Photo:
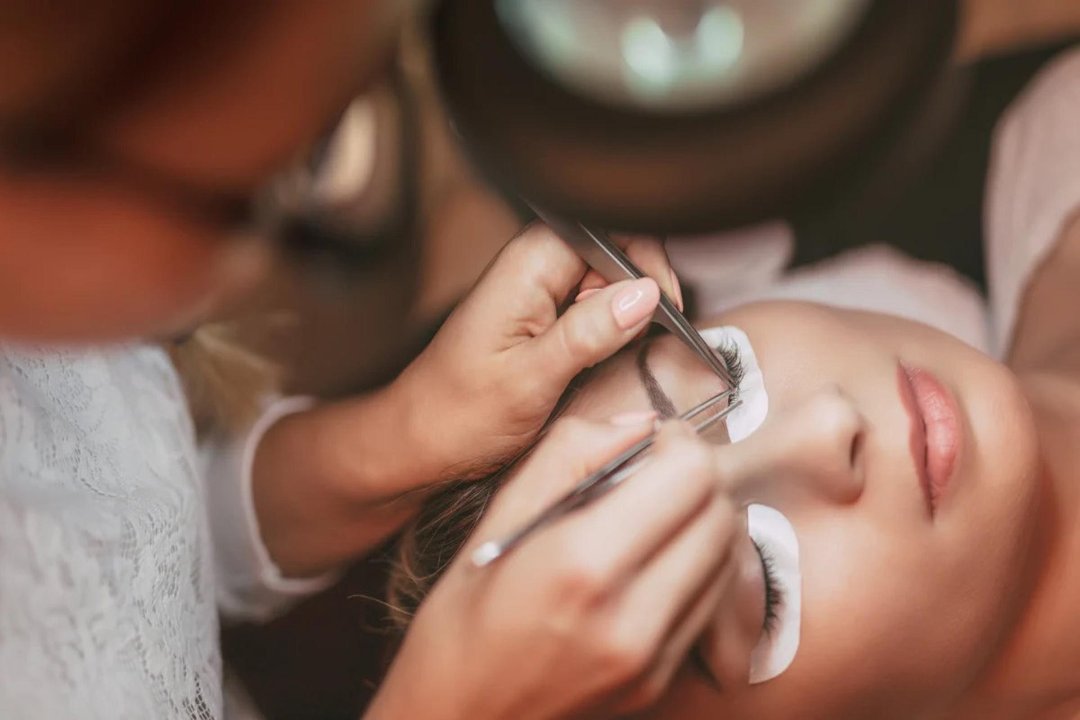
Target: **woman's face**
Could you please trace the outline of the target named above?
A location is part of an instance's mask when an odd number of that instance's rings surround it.
[[[211,196],[248,197],[278,171],[301,156],[384,65],[402,15],[412,3],[377,0],[332,0],[310,3],[189,4],[165,25],[169,37],[154,40],[151,58],[137,63],[117,61],[148,44],[161,19],[162,4],[117,0],[91,9],[73,1],[30,9],[0,20],[0,52],[7,60],[0,88],[0,130],[12,122],[36,129],[48,123],[39,116],[53,110],[74,117],[82,143],[114,164]],[[131,177],[107,167],[65,169],[61,162],[36,174],[0,167],[0,331],[7,337],[42,339],[105,339],[138,335],[160,336],[187,330],[209,311],[251,288],[267,265],[267,249],[232,238],[232,229],[199,219]]]
[[[760,501],[781,511],[792,523],[798,540],[802,582],[800,647],[791,666],[775,679],[752,686],[746,681],[750,651],[759,639],[764,612],[763,570],[745,562],[726,600],[669,693],[649,718],[706,718],[912,718],[946,713],[993,659],[1016,614],[1015,589],[1022,581],[1037,493],[1035,440],[1029,411],[1010,372],[974,349],[932,328],[893,317],[793,303],[768,303],[742,307],[712,323],[738,326],[748,335],[761,369],[768,398],[769,414],[753,438],[758,446],[767,439],[770,468]],[[650,405],[632,349],[609,363],[573,400],[566,413],[598,418]],[[665,337],[650,343],[647,365],[676,407],[685,407],[718,391],[718,379],[675,338]],[[946,485],[940,484],[942,449],[949,439],[936,436],[940,409],[915,402],[903,367],[930,374],[953,396],[958,413],[956,454]],[[744,559],[755,551],[748,543],[736,556]]]

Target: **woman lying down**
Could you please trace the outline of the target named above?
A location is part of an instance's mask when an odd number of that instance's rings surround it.
[[[669,690],[646,718],[962,718],[1073,718],[1080,712],[1080,346],[1080,167],[1080,136],[1073,109],[1080,108],[1080,56],[1053,67],[1014,109],[999,136],[990,199],[990,253],[996,321],[1011,345],[1005,364],[928,325],[890,315],[797,302],[744,304],[705,325],[735,378],[740,405],[715,437],[734,460],[744,443],[770,448],[760,503],[747,508],[746,531],[731,553],[732,580]],[[619,412],[651,409],[668,418],[723,390],[723,383],[673,337],[641,342],[593,370],[568,399],[561,414],[603,420]],[[407,613],[415,609],[449,563],[469,561],[458,550],[477,544],[469,535],[501,480],[459,485],[434,498],[403,540],[391,599]],[[1048,182],[1033,180],[1045,166]]]

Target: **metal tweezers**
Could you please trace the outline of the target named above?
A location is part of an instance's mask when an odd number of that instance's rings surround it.
[[[578,253],[588,265],[609,282],[641,278],[646,276],[605,233],[586,227],[580,223],[562,220],[533,206],[535,213]],[[661,291],[660,301],[653,320],[667,329],[689,346],[731,388],[732,384],[730,373],[713,348],[708,344],[667,295]]]
[[[470,557],[476,567],[487,566],[514,548],[533,532],[605,494],[618,485],[636,470],[656,439],[654,433],[633,446],[581,482],[561,499],[520,529],[502,539],[487,542],[477,548]],[[691,422],[694,431],[698,433],[725,417],[741,403],[728,370],[713,348],[709,346],[667,295],[661,292],[660,302],[653,319],[685,342],[725,383],[728,389],[682,415],[679,419]],[[586,227],[580,223],[564,221],[533,206],[535,213],[564,240],[596,271],[609,283],[645,277],[644,273],[603,233]],[[697,419],[726,399],[730,402],[717,413]]]
[[[657,433],[653,433],[625,451],[579,483],[557,502],[539,514],[527,524],[501,539],[486,542],[478,547],[471,555],[472,564],[477,567],[485,567],[509,552],[535,531],[602,496],[620,484],[637,470],[655,441]],[[679,420],[690,422],[695,433],[699,434],[717,422],[724,419],[735,409],[741,405],[741,400],[732,389],[727,389],[679,416]],[[729,398],[729,403],[714,413],[708,413]]]

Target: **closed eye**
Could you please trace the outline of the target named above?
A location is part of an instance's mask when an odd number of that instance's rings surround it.
[[[662,419],[669,419],[678,415],[674,402],[658,382],[648,363],[648,353],[651,346],[650,341],[642,344],[636,356],[636,365],[640,379],[652,407]],[[715,349],[723,361],[734,383],[733,391],[737,392],[745,376],[746,370],[742,360],[740,348],[733,340],[725,339]]]
[[[724,338],[715,349],[721,357],[732,379],[734,386],[733,390],[738,391],[741,386],[746,374],[746,369],[743,362],[740,348],[736,342],[730,338]]]
[[[764,634],[770,635],[775,631],[779,618],[778,611],[783,601],[783,591],[776,573],[773,559],[768,550],[756,540],[751,540],[760,558],[763,572],[765,591],[764,613],[762,630]]]

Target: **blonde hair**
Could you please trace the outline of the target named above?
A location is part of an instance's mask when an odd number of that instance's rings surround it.
[[[234,323],[216,322],[202,325],[185,337],[170,342],[168,349],[185,391],[190,410],[199,438],[212,431],[239,432],[254,422],[260,412],[262,399],[280,389],[282,373],[279,365],[245,345],[238,337],[237,327]]]

